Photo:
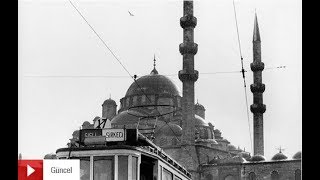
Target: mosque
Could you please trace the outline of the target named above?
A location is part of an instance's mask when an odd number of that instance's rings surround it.
[[[266,110],[266,106],[263,103],[263,93],[266,87],[262,82],[262,72],[264,68],[264,64],[261,60],[261,43],[257,16],[255,16],[253,39],[253,51],[254,59],[250,66],[254,76],[254,82],[250,87],[252,94],[253,92],[254,101],[250,108],[254,116],[254,154],[252,155],[244,150],[236,147],[223,136],[221,131],[207,120],[205,116],[206,108],[198,102],[194,102],[194,84],[198,78],[198,71],[194,70],[194,56],[197,52],[197,44],[193,42],[194,29],[197,23],[197,19],[193,15],[193,1],[184,1],[183,7],[184,11],[183,17],[180,20],[180,24],[183,29],[183,43],[180,44],[179,50],[183,57],[183,66],[179,73],[179,78],[182,82],[183,86],[183,93],[179,92],[177,86],[167,77],[158,72],[155,65],[149,74],[138,78],[129,86],[124,97],[120,99],[119,108],[117,103],[110,98],[105,100],[102,104],[102,115],[94,118],[92,122],[86,121],[82,124],[82,129],[87,129],[94,128],[98,121],[102,119],[106,120],[106,125],[115,128],[138,128],[140,132],[146,136],[173,158],[188,169],[192,174],[192,179],[199,180],[233,180],[247,179],[251,180],[258,179],[287,179],[294,180],[301,179],[301,151],[297,152],[292,158],[286,156],[281,150],[269,160],[264,157],[263,128],[263,114]],[[77,129],[72,135],[69,145],[71,146],[76,142],[80,132]]]

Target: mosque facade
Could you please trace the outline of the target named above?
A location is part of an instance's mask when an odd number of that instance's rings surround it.
[[[242,179],[255,180],[269,179],[280,180],[294,180],[301,179],[301,151],[297,152],[293,157],[287,157],[281,150],[269,160],[264,157],[263,134],[263,114],[266,110],[266,106],[263,103],[263,93],[266,87],[262,82],[262,72],[265,66],[261,60],[261,44],[257,18],[255,16],[255,23],[253,39],[253,48],[254,60],[251,66],[254,76],[254,83],[250,88],[254,97],[254,101],[250,108],[254,116],[254,150],[253,155],[243,149],[236,147],[228,140],[222,136],[222,132],[212,124],[210,120],[206,120],[206,108],[198,102],[194,103],[194,84],[198,78],[198,72],[194,68],[194,56],[197,52],[198,46],[193,40],[194,30],[198,21],[193,15],[193,1],[183,1],[183,16],[180,20],[180,24],[183,29],[184,41],[179,45],[179,50],[183,58],[183,66],[179,73],[179,78],[183,85],[182,93],[179,92],[177,86],[167,77],[159,73],[155,65],[149,74],[138,78],[130,85],[124,97],[120,99],[119,107],[115,101],[110,98],[106,100],[102,103],[102,115],[94,118],[92,122],[87,121],[83,123],[82,128],[87,129],[93,128],[98,120],[105,119],[108,127],[129,129],[136,128],[142,133],[165,151],[170,156],[188,169],[192,174],[192,179],[197,180],[238,180]],[[79,132],[77,129],[72,135],[69,145],[73,145],[77,140],[79,136]]]

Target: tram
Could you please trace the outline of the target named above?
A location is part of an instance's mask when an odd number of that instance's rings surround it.
[[[76,147],[61,148],[56,151],[57,157],[59,159],[80,159],[80,180],[191,180],[191,174],[186,169],[164,152],[161,148],[157,146],[150,140],[143,135],[136,129],[116,129],[108,128],[106,129],[81,129],[79,135],[79,145]]]

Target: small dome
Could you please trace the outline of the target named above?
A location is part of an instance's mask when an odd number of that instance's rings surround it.
[[[302,153],[303,152],[299,151],[297,153],[296,152],[292,158],[295,159],[301,159],[302,157]]]
[[[79,130],[75,130],[72,135],[74,138],[78,138],[79,136]]]
[[[57,159],[57,158],[56,154],[46,154],[44,157],[44,159]]]
[[[197,102],[194,107],[196,108],[194,109],[198,109],[205,110],[204,106],[200,104]]]
[[[261,155],[255,155],[251,157],[249,161],[253,162],[264,161],[265,161],[265,157]]]
[[[287,159],[287,155],[286,157],[282,152],[278,152],[280,153],[275,154],[272,158],[271,160],[278,161],[279,160],[283,160]]]
[[[153,94],[151,95],[160,94],[168,94],[174,96],[180,96],[177,86],[167,77],[163,75],[159,75],[157,71],[154,69],[151,73],[151,74],[143,76],[137,79],[136,82],[133,82],[128,89],[125,96],[134,96],[147,94],[148,95]],[[143,92],[141,90],[142,88]]]
[[[93,128],[93,124],[89,123],[91,122],[86,121],[84,123],[83,121],[82,128],[84,129],[88,129]]]
[[[97,116],[93,119],[93,123],[94,122],[100,119],[100,118],[101,117]]]
[[[116,105],[116,102],[110,98],[106,100],[105,100],[102,105]]]
[[[167,123],[167,124],[163,126],[164,127],[158,130],[160,131],[155,130],[156,133],[154,135],[155,137],[162,136],[176,136],[180,137],[182,134],[182,129],[179,125],[171,123]]]
[[[206,124],[206,121],[201,117],[195,114],[195,125],[198,126],[209,126],[207,122]]]
[[[227,139],[226,139],[222,138],[220,139],[216,139],[218,143],[219,142],[230,143]]]
[[[237,150],[235,146],[231,144],[229,144],[227,145],[228,149],[228,150],[235,151],[233,150]]]

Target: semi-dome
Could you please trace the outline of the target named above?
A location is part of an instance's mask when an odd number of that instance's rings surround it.
[[[157,128],[155,131],[156,133],[154,135],[155,137],[162,136],[176,136],[180,137],[182,134],[182,129],[179,125],[172,123],[167,123],[167,124],[162,127],[162,128],[158,130]]]
[[[132,83],[127,91],[125,96],[141,95],[148,94],[146,95],[153,94],[151,95],[158,94],[167,94],[175,96],[180,96],[177,86],[167,77],[163,75],[158,74],[158,73],[155,68],[149,75],[146,75],[139,78],[134,82]]]
[[[111,124],[122,125],[134,124],[138,122],[139,121],[139,117],[145,116],[143,114],[136,111],[130,110],[126,110],[128,111],[123,111],[117,115],[111,120]]]
[[[287,156],[285,155],[281,152],[280,152],[276,154],[272,157],[271,161],[272,160],[276,161],[280,160],[284,160],[287,159]]]
[[[249,161],[254,162],[265,161],[265,157],[261,155],[255,155],[251,157]]]
[[[292,158],[295,159],[301,159],[302,157],[302,153],[303,152],[299,151],[297,153],[296,152]]]

